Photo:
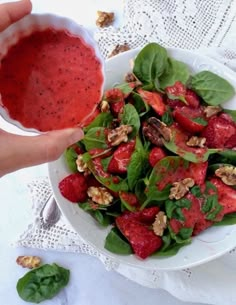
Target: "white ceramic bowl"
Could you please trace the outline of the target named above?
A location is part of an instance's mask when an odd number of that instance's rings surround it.
[[[70,202],[61,195],[58,186],[59,182],[70,173],[65,163],[64,157],[62,155],[57,161],[50,163],[48,168],[51,185],[57,202],[62,213],[70,224],[83,240],[94,247],[99,251],[119,264],[120,263],[134,266],[139,268],[165,270],[176,270],[199,265],[214,259],[224,254],[236,246],[236,225],[217,227],[212,227],[193,239],[191,244],[180,249],[178,253],[174,256],[162,258],[152,257],[142,260],[133,255],[122,256],[110,252],[104,249],[104,241],[111,227],[105,228],[100,227],[90,215],[84,211],[77,205]],[[234,72],[213,60],[195,53],[178,49],[168,49],[169,55],[174,58],[185,62],[193,73],[205,70],[209,70],[216,73],[227,80],[236,88],[236,80]],[[105,69],[106,80],[105,87],[107,89],[122,81],[125,73],[130,70],[130,60],[135,57],[139,49],[135,49],[120,54],[110,59],[106,62]],[[232,109],[236,108],[236,97],[225,104],[225,108]]]
[[[1,66],[1,61],[8,52],[10,48],[18,42],[22,38],[26,37],[30,35],[36,31],[42,31],[49,28],[56,30],[65,31],[73,36],[78,37],[83,39],[86,44],[95,50],[95,54],[98,60],[100,61],[103,75],[104,75],[104,62],[97,44],[89,30],[82,26],[78,24],[74,21],[68,18],[52,14],[31,14],[18,21],[12,25],[4,31],[0,33],[0,64]],[[1,107],[1,91],[0,93],[0,115],[8,122],[12,124],[25,131],[29,131],[38,132],[37,130],[24,127],[21,123],[11,118],[6,108]],[[101,87],[103,88],[104,82]],[[19,55],[19,61],[20,59],[20,54]],[[102,95],[102,90],[101,91],[101,97]]]

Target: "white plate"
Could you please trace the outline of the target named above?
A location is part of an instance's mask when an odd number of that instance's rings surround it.
[[[172,270],[176,270],[199,265],[214,259],[222,255],[236,246],[236,225],[217,227],[210,228],[198,236],[194,238],[191,244],[182,248],[175,256],[163,258],[150,258],[142,260],[133,255],[122,256],[114,254],[104,249],[104,243],[106,236],[110,230],[110,227],[106,228],[101,228],[92,217],[81,209],[77,204],[73,204],[64,198],[59,192],[58,185],[61,180],[70,173],[66,166],[63,155],[58,160],[49,164],[49,176],[53,191],[59,207],[67,220],[84,241],[96,248],[100,252],[106,255],[117,262],[147,269]],[[236,88],[236,80],[235,73],[223,65],[218,63],[213,60],[195,53],[178,49],[168,49],[169,55],[188,64],[190,68],[191,72],[195,73],[204,70],[209,70],[226,79]],[[108,60],[105,67],[106,75],[106,80],[105,89],[110,88],[115,84],[122,81],[126,72],[130,71],[130,62],[135,56],[139,49],[135,49],[120,54]],[[225,107],[229,109],[236,105],[236,97],[230,101],[225,103]]]

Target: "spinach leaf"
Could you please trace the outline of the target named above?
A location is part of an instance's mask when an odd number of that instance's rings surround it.
[[[167,50],[156,43],[150,43],[146,46],[140,51],[135,59],[134,64],[133,72],[139,80],[143,82],[144,84],[145,85],[150,84],[154,84],[156,88],[156,84],[158,83],[158,79],[163,73],[166,68],[167,64]]]
[[[77,169],[76,160],[78,156],[78,155],[74,149],[75,148],[70,147],[68,148],[67,148],[64,154],[65,156],[66,163],[70,171],[74,172],[73,173],[77,172]]]
[[[145,102],[141,97],[140,95],[135,92],[132,94],[133,100],[133,105],[138,113],[140,117],[141,117],[147,113],[150,109],[150,106],[146,103]]]
[[[213,225],[215,226],[228,225],[232,225],[236,224],[236,213],[232,213],[224,215],[223,219],[219,222],[217,222]]]
[[[87,151],[88,151],[95,148],[100,148],[104,149],[108,148],[108,145],[106,141],[105,128],[103,127],[95,127],[88,130],[88,131],[85,135],[82,141],[83,142],[85,146]]]
[[[204,162],[207,161],[210,155],[218,152],[222,149],[216,149],[198,148],[188,147],[186,143],[188,139],[188,136],[179,129],[178,130],[175,126],[171,126],[172,136],[170,141],[163,141],[164,146],[170,151],[178,155],[184,159],[190,161],[194,163]]]
[[[140,126],[140,119],[138,113],[135,108],[132,104],[126,104],[124,107],[123,114],[122,112],[121,119],[121,124],[125,125],[129,125],[133,127],[133,130],[131,136],[135,136],[138,134]]]
[[[185,245],[190,243],[189,241],[188,243],[184,243],[180,244],[176,243],[171,243],[168,247],[164,248],[162,248],[153,254],[153,256],[158,257],[166,257],[173,256],[177,254],[180,248],[184,247]]]
[[[127,172],[128,184],[130,189],[133,190],[137,182],[145,173],[147,169],[148,163],[148,153],[144,148],[139,138],[137,136],[136,141],[136,143],[135,150],[132,155],[131,159],[127,168]]]
[[[107,211],[108,206],[104,205],[97,205],[96,208],[89,202],[86,202],[78,204],[80,208],[87,212],[101,225],[105,227],[111,224],[112,222],[112,220],[110,216],[108,216],[106,211]],[[95,203],[94,205],[96,205]]]
[[[95,127],[110,127],[111,123],[113,119],[113,117],[111,113],[108,113],[105,112],[101,113],[97,116],[96,117],[87,127],[84,127],[84,132],[86,133],[91,129]]]
[[[234,150],[224,150],[219,152],[218,151],[218,155],[219,155],[224,158],[224,163],[229,163],[232,165],[236,165],[236,151]],[[226,161],[227,159],[227,162]]]
[[[130,93],[135,89],[130,85],[131,84],[126,82],[115,86],[114,87],[114,88],[118,88],[119,89],[126,95]]]
[[[190,73],[187,65],[184,63],[171,58],[168,58],[167,66],[163,74],[162,74],[159,79],[161,89],[165,89],[166,87],[174,85],[176,81],[179,81],[183,83],[184,84],[186,84],[190,76]]]
[[[152,184],[153,185],[148,186],[145,191],[146,196],[146,200],[144,202],[141,207],[141,209],[144,209],[148,204],[152,202],[152,203],[155,202],[160,203],[157,205],[160,205],[162,201],[167,200],[169,197],[171,185],[167,185],[162,191],[158,190],[157,186]]]
[[[53,263],[52,265],[46,264],[32,270],[25,274],[23,277],[18,280],[16,288],[19,295],[24,301],[35,303],[39,303],[45,300],[53,298],[61,289],[67,285],[69,281],[70,271]]]
[[[105,249],[112,252],[112,253],[121,254],[132,254],[133,252],[133,251],[129,243],[125,240],[123,236],[117,228],[113,228],[109,233],[106,238],[105,243]]]
[[[191,80],[191,87],[207,104],[215,106],[223,103],[227,101],[233,97],[235,93],[234,87],[226,80],[215,74],[209,71],[202,71],[193,76]]]
[[[161,121],[164,123],[168,126],[172,125],[172,124],[174,121],[172,116],[171,111],[167,110],[163,115],[162,114]]]

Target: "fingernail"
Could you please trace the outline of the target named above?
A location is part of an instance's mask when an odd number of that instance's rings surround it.
[[[80,128],[70,128],[72,129],[68,129],[68,135],[71,142],[71,144],[72,144],[80,140],[84,137],[84,133],[82,129]]]

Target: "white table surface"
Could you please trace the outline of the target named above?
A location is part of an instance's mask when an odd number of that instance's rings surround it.
[[[0,235],[0,305],[16,305],[27,304],[18,297],[15,286],[18,279],[25,274],[26,270],[17,265],[15,261],[18,255],[37,255],[41,257],[45,263],[50,263],[55,262],[71,270],[71,279],[69,285],[53,300],[47,301],[42,304],[79,305],[147,305],[159,304],[172,305],[190,305],[190,303],[185,303],[178,300],[165,291],[157,289],[150,289],[139,285],[127,279],[113,271],[106,271],[102,263],[97,259],[88,255],[78,254],[40,251],[36,249],[20,248],[13,247],[14,242],[17,238],[26,228],[31,221],[31,204],[27,186],[27,182],[29,182],[36,177],[47,175],[47,166],[43,165],[22,170],[8,175],[0,179],[0,202],[1,206]],[[76,0],[33,0],[33,13],[50,12],[70,17],[93,30],[95,26],[96,10],[114,11],[116,15],[116,26],[122,23],[122,0],[88,0],[84,1]],[[0,117],[0,127],[15,133],[16,129],[5,123]],[[72,289],[76,293],[71,294]],[[0,0],[0,3],[6,2]]]

